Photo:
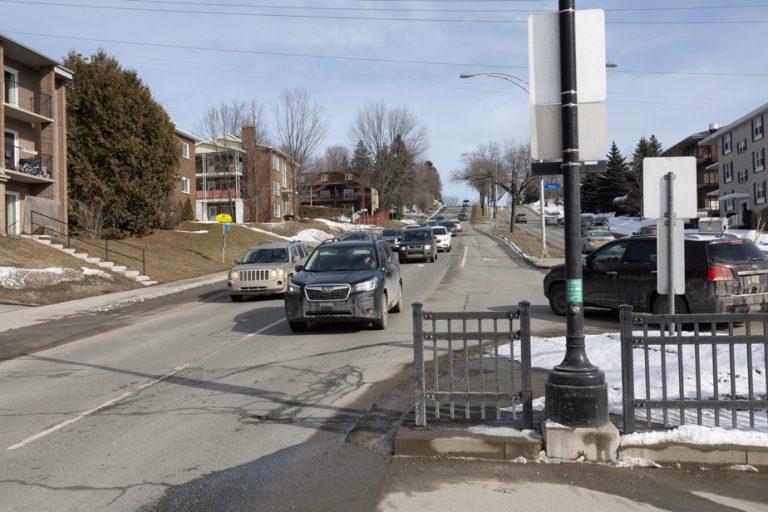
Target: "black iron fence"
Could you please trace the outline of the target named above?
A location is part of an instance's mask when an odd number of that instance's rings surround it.
[[[531,372],[530,317],[528,302],[521,302],[518,309],[498,312],[425,312],[421,303],[413,304],[414,369],[415,375],[415,423],[419,426],[427,426],[427,402],[434,404],[434,420],[440,419],[442,402],[448,404],[447,414],[453,419],[458,405],[463,411],[465,419],[470,419],[472,406],[479,408],[480,420],[486,419],[486,407],[495,407],[496,419],[501,419],[502,408],[509,409],[513,420],[517,418],[517,408],[521,407],[523,428],[533,428]],[[425,352],[432,352],[431,372],[426,371]],[[515,361],[517,357],[520,361],[519,366]],[[447,357],[439,358],[444,353]]]
[[[78,244],[95,248],[98,254],[103,255],[105,261],[110,261],[116,255],[141,264],[142,275],[146,275],[146,263],[145,250],[125,242],[107,238],[81,228],[74,228],[59,220],[35,211],[31,211],[30,218],[31,233],[37,235],[49,235],[59,240],[69,248],[73,246],[72,240],[76,240]],[[82,236],[84,234],[89,236]]]
[[[688,424],[736,428],[767,427],[768,420],[768,313],[738,314],[712,314],[656,315],[633,313],[631,306],[622,306],[620,314],[624,427],[625,434],[634,432],[639,421],[647,428],[666,428]]]

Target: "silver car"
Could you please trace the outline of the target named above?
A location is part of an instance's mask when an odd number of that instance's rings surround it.
[[[230,293],[230,297],[233,302],[239,302],[247,296],[275,295],[284,293],[289,279],[294,274],[296,265],[303,264],[309,252],[303,242],[297,241],[264,243],[247,249],[243,258],[235,261],[235,266],[228,274],[228,286]]]

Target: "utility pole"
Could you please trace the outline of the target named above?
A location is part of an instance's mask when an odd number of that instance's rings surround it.
[[[559,14],[562,134],[562,162],[561,171],[563,175],[565,211],[566,293],[566,353],[562,362],[550,371],[545,389],[546,419],[570,427],[600,427],[608,424],[607,388],[604,373],[588,361],[585,348],[581,253],[580,248],[581,229],[580,222],[580,172],[578,124],[576,67],[575,0],[559,0]]]

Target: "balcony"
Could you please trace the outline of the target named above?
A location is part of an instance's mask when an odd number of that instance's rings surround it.
[[[49,183],[53,182],[52,169],[52,156],[40,153],[33,158],[20,158],[16,164],[13,154],[19,154],[21,148],[15,147],[10,151],[6,146],[6,153],[4,161],[4,166],[11,179],[15,181],[30,183]]]
[[[4,107],[5,116],[10,118],[29,123],[53,123],[52,97],[49,95],[40,91],[39,84],[36,86],[20,82],[7,75],[4,80],[5,91],[4,100]]]

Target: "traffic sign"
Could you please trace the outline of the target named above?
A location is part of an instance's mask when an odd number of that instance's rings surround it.
[[[224,213],[219,213],[216,217],[216,221],[220,223],[231,223],[232,221],[232,217],[230,214]]]
[[[560,183],[545,183],[544,186],[545,189],[559,189],[561,188]]]

